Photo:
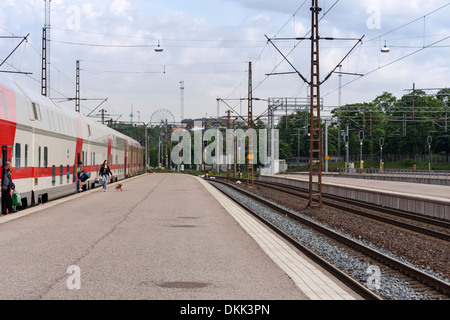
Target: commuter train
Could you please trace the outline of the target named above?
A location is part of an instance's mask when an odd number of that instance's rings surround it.
[[[110,182],[117,181],[140,173],[144,170],[143,157],[143,148],[138,142],[73,110],[67,106],[60,106],[47,98],[15,83],[0,84],[0,123],[1,167],[7,161],[11,162],[12,179],[22,199],[22,209],[37,203],[42,203],[71,194],[76,193],[77,163],[81,160],[83,171],[91,173],[91,178],[80,185],[84,191],[95,187],[95,178],[103,161],[107,159],[113,175]]]

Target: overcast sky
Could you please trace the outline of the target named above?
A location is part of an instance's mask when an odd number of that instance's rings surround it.
[[[253,62],[253,97],[264,99],[271,97],[307,97],[307,86],[298,75],[281,75],[266,77],[268,73],[293,71],[273,46],[267,43],[265,36],[290,38],[309,36],[311,21],[311,0],[262,1],[258,0],[154,0],[150,1],[136,0],[93,1],[77,0],[51,0],[51,96],[74,98],[75,94],[75,60],[81,60],[81,98],[108,98],[108,104],[103,105],[115,119],[128,120],[133,105],[134,121],[149,122],[152,114],[159,109],[169,109],[179,122],[181,99],[180,81],[184,81],[185,118],[217,116],[217,96],[221,97],[238,112],[246,107],[245,100],[241,105],[238,99],[247,96],[248,82],[248,61]],[[387,90],[400,98],[415,82],[417,88],[433,88],[450,87],[449,59],[450,55],[450,2],[437,0],[403,1],[389,1],[324,0],[319,2],[321,8],[320,36],[360,38],[364,36],[363,41],[342,64],[342,72],[361,74],[366,76],[342,75],[342,103],[369,102]],[[21,46],[1,69],[33,72],[32,76],[0,74],[0,80],[6,77],[40,92],[42,28],[44,24],[44,0],[2,0],[0,7],[0,36],[13,35],[24,36],[30,32],[29,42]],[[274,43],[305,78],[310,78],[310,41],[279,40]],[[357,42],[322,40],[321,44],[321,79],[325,78]],[[335,73],[321,88],[325,106],[338,106],[339,78]],[[21,40],[1,39],[0,59],[4,59]],[[99,101],[83,101],[81,111],[86,114],[96,107]],[[267,107],[267,102],[259,101],[254,103],[255,115],[262,114]],[[219,115],[224,116],[228,106],[221,102]],[[159,42],[164,51],[160,54],[153,51]],[[385,44],[390,48],[390,53],[380,53]],[[74,102],[67,102],[64,106],[74,109]]]

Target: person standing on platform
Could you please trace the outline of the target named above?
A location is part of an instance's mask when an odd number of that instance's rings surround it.
[[[103,179],[103,191],[106,192],[107,184],[109,176],[110,174],[112,177],[112,173],[108,165],[108,161],[106,160],[105,160],[102,165],[99,171],[99,177],[100,175]]]
[[[2,187],[1,196],[1,215],[5,215],[9,213],[13,213],[12,202],[11,190],[14,189],[14,185],[12,181],[11,172],[10,167],[11,169],[11,164],[10,162],[6,162],[2,169],[1,183]]]
[[[77,173],[77,180],[76,184],[77,192],[82,192],[81,186],[80,183],[81,176],[84,172],[84,170],[82,170],[82,164],[84,164],[80,161],[78,162]]]

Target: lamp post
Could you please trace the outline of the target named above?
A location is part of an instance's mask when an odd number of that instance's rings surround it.
[[[431,173],[431,149],[432,137],[430,136],[428,136],[427,139],[429,150],[429,170]]]
[[[346,157],[345,170],[346,174],[349,170],[349,124],[347,121],[346,128],[345,142],[346,152]]]
[[[360,169],[362,169],[364,168],[363,161],[363,147],[364,135],[364,131],[362,130],[361,129],[359,133],[360,145]]]
[[[382,136],[379,141],[380,147],[380,156],[381,154],[380,161],[380,173],[382,172],[383,168],[383,151],[384,139]]]
[[[447,96],[445,97],[444,97],[443,101],[445,104],[445,132],[448,132],[448,96]]]

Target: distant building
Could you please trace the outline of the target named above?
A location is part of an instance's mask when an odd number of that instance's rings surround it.
[[[226,118],[198,118],[196,119],[186,119],[182,120],[182,125],[193,128],[196,124],[201,123],[205,126],[222,126],[226,127],[228,123],[228,119]],[[230,125],[233,126],[233,124],[240,125],[248,125],[241,119],[231,118],[230,121]]]

